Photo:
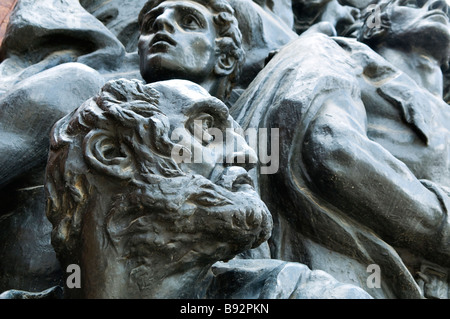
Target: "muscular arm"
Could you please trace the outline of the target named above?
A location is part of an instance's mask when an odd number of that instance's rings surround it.
[[[446,209],[436,195],[417,179],[404,163],[400,161],[380,145],[370,140],[366,133],[366,113],[361,101],[356,101],[347,95],[341,93],[328,97],[317,115],[308,128],[303,144],[303,158],[310,180],[323,197],[356,220],[371,228],[391,245],[407,247],[434,261],[449,265],[450,255],[449,242],[449,224]]]

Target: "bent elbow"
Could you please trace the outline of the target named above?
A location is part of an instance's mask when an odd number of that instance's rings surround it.
[[[355,146],[355,137],[349,136],[348,132],[345,132],[337,125],[324,124],[311,127],[307,132],[303,142],[302,153],[303,163],[306,170],[306,174],[312,183],[327,190],[331,190],[337,187],[336,183],[340,184],[346,180],[348,176],[357,167],[357,150]]]

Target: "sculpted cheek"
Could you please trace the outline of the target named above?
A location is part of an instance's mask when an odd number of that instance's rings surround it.
[[[203,37],[197,37],[193,42],[192,49],[187,52],[192,66],[200,63],[203,67],[209,64],[214,60],[215,54],[215,46],[211,45],[211,41],[213,43],[215,42]]]
[[[139,39],[138,43],[138,47],[139,53],[141,52],[145,52],[145,51],[148,47],[150,39],[150,36],[141,36]]]

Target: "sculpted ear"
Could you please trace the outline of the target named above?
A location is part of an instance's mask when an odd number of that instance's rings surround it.
[[[220,76],[226,76],[231,74],[234,70],[236,66],[236,58],[233,57],[226,54],[221,54],[219,57],[215,67],[215,73]]]
[[[94,169],[105,174],[122,179],[128,179],[132,177],[134,172],[133,156],[129,148],[123,143],[119,142],[117,138],[110,133],[102,130],[98,130],[89,133],[85,138],[83,145],[84,151],[84,156],[87,163]]]

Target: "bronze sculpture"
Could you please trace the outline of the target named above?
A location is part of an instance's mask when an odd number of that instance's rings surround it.
[[[226,167],[220,157],[235,156],[243,152],[255,156],[242,137],[234,133],[235,147],[230,154],[220,154],[218,158],[205,155],[211,151],[212,142],[202,143],[189,124],[193,121],[204,121],[206,116],[212,117],[218,128],[232,132],[236,124],[229,115],[227,107],[196,84],[186,81],[174,80],[144,85],[138,81],[119,80],[108,82],[103,88],[101,93],[61,120],[54,127],[47,171],[48,215],[53,225],[52,241],[63,268],[75,263],[82,269],[81,289],[65,289],[67,298],[210,298],[219,293],[226,294],[227,284],[223,288],[211,271],[211,267],[219,260],[228,261],[238,253],[258,246],[270,237],[272,222],[271,215],[252,187],[252,182],[246,170],[234,164]],[[291,280],[301,280],[306,285],[314,285],[319,292],[314,295],[314,289],[296,288],[291,293],[305,294],[314,297],[333,295],[351,298],[368,298],[367,294],[355,287],[339,283],[325,273],[309,271],[305,266],[291,263],[290,268],[298,268],[300,279],[291,276]],[[179,143],[186,149],[186,139],[194,141],[192,156],[196,148],[202,152],[205,160],[199,165],[185,159],[178,164],[171,155],[176,146],[170,137],[176,128],[184,132],[185,138]],[[237,259],[229,266],[215,266],[234,269],[232,273],[259,265],[262,272],[269,263],[268,272],[273,273],[275,267],[285,266],[284,262],[257,260],[241,262]],[[266,293],[278,290],[283,283],[282,279],[275,285],[268,282],[254,286]],[[233,293],[239,293],[240,288],[234,283]],[[254,298],[244,291],[240,295]],[[311,279],[301,278],[308,275]]]
[[[272,176],[260,176],[262,197],[275,217],[278,231],[272,238],[272,249],[276,258],[300,261],[327,271],[343,281],[365,284],[366,269],[369,264],[378,264],[389,279],[383,289],[367,290],[381,297],[420,297],[423,292],[414,278],[421,282],[423,264],[435,263],[435,272],[442,274],[444,288],[449,258],[449,223],[447,215],[448,199],[448,106],[442,99],[442,74],[440,66],[447,61],[449,52],[449,29],[445,2],[429,1],[422,3],[395,1],[380,1],[382,24],[376,29],[364,26],[360,38],[371,38],[373,49],[353,39],[306,34],[286,47],[271,61],[236,104],[232,114],[243,127],[280,127],[280,172]],[[284,197],[273,195],[272,184],[279,185]],[[446,288],[437,292],[425,292],[430,296],[447,296]],[[421,21],[412,27],[410,19],[403,19],[407,13]],[[428,279],[431,285],[441,277],[433,279],[431,275]],[[377,44],[375,36],[386,36]]]
[[[290,30],[294,25],[287,8],[288,2],[229,0],[236,13],[224,2],[220,10],[204,11],[202,5],[210,1],[189,2],[190,8],[201,12],[215,23],[205,23],[201,16],[177,15],[177,1],[151,1],[141,15],[142,35],[139,42],[137,17],[131,11],[117,10],[118,4],[114,1],[97,6],[96,1],[82,1],[78,4],[63,0],[60,8],[50,8],[44,1],[41,5],[58,16],[70,7],[76,14],[61,27],[47,21],[43,23],[23,14],[34,37],[29,43],[45,48],[45,53],[33,55],[18,39],[24,36],[24,29],[13,27],[1,51],[9,57],[2,64],[0,72],[9,75],[1,80],[3,119],[13,114],[5,105],[15,105],[24,92],[37,92],[41,86],[35,84],[60,72],[73,80],[70,92],[79,85],[71,73],[77,71],[85,89],[47,122],[52,122],[90,97],[109,79],[122,77],[142,79],[136,68],[140,61],[136,49],[140,45],[142,78],[151,83],[175,77],[198,82],[211,94],[227,102],[235,119],[245,128],[280,128],[280,170],[271,175],[259,175],[256,186],[275,219],[274,233],[269,242],[273,258],[304,263],[313,269],[322,269],[344,282],[360,286],[377,298],[448,297],[448,222],[445,217],[448,205],[448,112],[442,99],[443,89],[441,68],[448,60],[448,23],[444,1],[380,1],[376,8],[381,14],[381,26],[363,24],[358,40],[313,34],[317,31],[332,35],[342,32],[358,15],[354,8],[340,6],[356,4],[351,1],[323,1],[329,11],[322,17],[334,25],[319,24],[299,38]],[[42,168],[34,157],[26,155],[19,156],[1,151],[5,163],[13,156],[22,160],[14,162],[14,169],[5,171],[3,182],[19,181],[18,191],[42,191]],[[192,27],[204,30],[203,47],[187,52],[175,60],[169,59],[182,51],[171,51],[175,47],[194,47],[187,37],[178,37]],[[379,265],[383,274],[382,288],[366,287],[367,267],[372,264]],[[44,108],[57,109],[63,104],[47,101],[46,96],[33,93],[28,100]],[[221,32],[219,25],[233,26],[225,51],[214,43]],[[35,129],[28,136],[43,142],[34,148],[41,151],[46,143],[46,130]],[[22,181],[16,177],[35,166],[37,174],[30,180]],[[50,34],[75,41],[63,41],[61,47],[45,40]],[[248,16],[261,17],[260,24],[245,24]],[[254,77],[264,66],[265,59],[273,49],[270,62],[253,82]],[[24,0],[20,10],[38,5],[35,1]],[[10,149],[30,154],[30,146],[16,147]],[[182,70],[183,65],[195,66],[198,61],[198,69]],[[74,60],[97,70],[70,63]],[[242,63],[242,49],[246,51],[247,61]],[[9,90],[19,83],[24,90]],[[175,23],[179,34],[170,34]],[[238,20],[243,36],[235,29]],[[144,28],[154,28],[154,37]],[[37,112],[36,120],[47,115]],[[366,20],[377,11],[369,11]],[[58,80],[47,84],[57,86]],[[137,1],[142,7],[147,1]],[[146,54],[150,42],[153,48]],[[409,23],[419,16],[417,23]]]

